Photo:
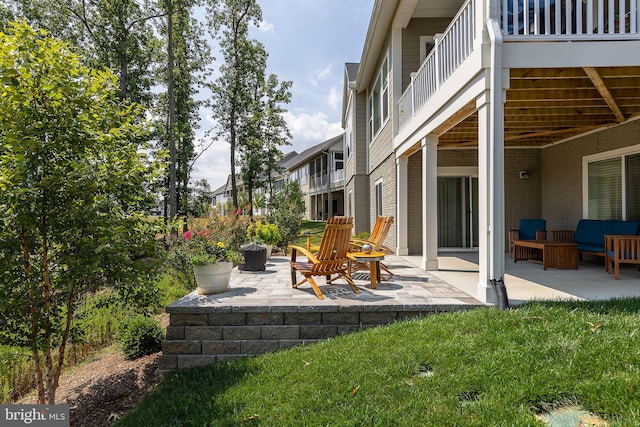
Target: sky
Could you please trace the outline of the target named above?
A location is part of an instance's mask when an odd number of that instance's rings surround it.
[[[277,75],[280,81],[289,80],[293,82],[291,102],[285,106],[285,118],[292,136],[291,145],[280,148],[285,153],[295,150],[299,153],[342,133],[341,117],[345,63],[360,61],[374,0],[258,0],[262,9],[263,21],[260,26],[251,30],[251,36],[265,45],[268,54],[267,73]],[[223,140],[218,140],[196,161],[192,174],[192,180],[207,179],[213,191],[225,183],[230,172],[229,144]],[[203,111],[197,137],[201,137],[214,126],[214,121],[209,112]],[[221,64],[215,63],[215,69]]]

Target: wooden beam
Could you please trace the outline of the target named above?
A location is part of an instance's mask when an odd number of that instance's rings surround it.
[[[619,123],[622,123],[626,121],[625,117],[620,108],[617,104],[614,98],[596,69],[592,67],[584,67],[583,69],[594,85],[613,113]]]
[[[521,134],[521,135],[505,137],[504,140],[508,141],[532,138],[536,137],[540,137],[556,135],[570,133],[581,133],[598,128],[603,126],[599,125],[597,126],[587,126],[575,128],[571,128],[561,129],[550,131],[537,132],[526,134]]]
[[[475,102],[470,102],[464,106],[443,123],[434,130],[434,133],[438,135],[442,135],[466,119],[471,115],[475,113]]]

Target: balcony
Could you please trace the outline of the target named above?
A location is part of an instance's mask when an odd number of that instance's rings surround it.
[[[329,183],[331,190],[342,189],[344,182],[344,169],[334,170],[329,174],[318,174],[311,176],[309,180],[310,184],[310,190],[315,191],[326,191]]]
[[[501,28],[504,42],[549,41],[582,41],[635,40],[640,39],[638,23],[640,16],[640,0],[588,0],[586,4],[579,0],[502,0],[495,17]],[[435,46],[417,71],[411,75],[411,81],[398,102],[398,133],[405,127],[475,51],[482,47],[479,38],[486,21],[485,16],[478,16],[486,10],[482,0],[467,0],[462,6],[445,31],[434,38]]]

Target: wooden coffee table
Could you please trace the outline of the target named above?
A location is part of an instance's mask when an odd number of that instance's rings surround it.
[[[385,254],[381,252],[373,251],[368,253],[362,252],[351,252],[347,254],[347,257],[352,260],[359,263],[368,262],[370,267],[370,272],[371,288],[376,290],[377,283],[381,281],[380,266],[380,261],[384,261]]]
[[[544,270],[548,268],[573,269],[577,269],[578,256],[576,243],[568,243],[544,240],[514,240],[514,263],[518,261],[535,261],[542,262]]]

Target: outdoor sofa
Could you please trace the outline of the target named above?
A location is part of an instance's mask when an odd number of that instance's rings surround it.
[[[602,220],[580,219],[578,223],[575,231],[567,230],[551,231],[552,236],[552,240],[566,242],[573,242],[577,243],[577,249],[580,255],[585,254],[589,254],[597,256],[601,256],[605,258],[605,266],[609,272],[609,262],[607,258],[605,243],[605,236],[610,235],[618,237],[629,236],[629,237],[636,236],[640,233],[640,221]],[[610,249],[610,255],[614,257],[613,249]]]

